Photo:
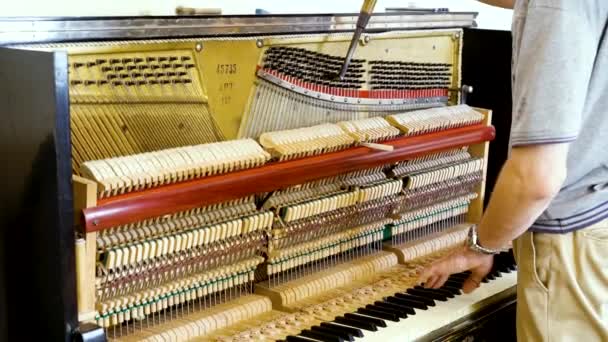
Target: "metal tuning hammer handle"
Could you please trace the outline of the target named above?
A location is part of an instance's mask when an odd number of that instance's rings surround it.
[[[356,28],[349,47],[345,60],[339,75],[340,80],[344,78],[353,55],[361,35],[368,23],[374,8],[376,4],[376,0],[365,0],[361,9],[356,26]]]

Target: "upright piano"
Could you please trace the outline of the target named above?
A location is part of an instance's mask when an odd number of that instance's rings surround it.
[[[87,18],[4,18],[0,20],[0,83],[2,183],[2,235],[0,239],[0,307],[0,339],[27,340],[41,336],[50,341],[357,341],[472,340],[497,335],[513,339],[516,268],[510,252],[496,256],[495,266],[477,291],[464,295],[460,289],[467,273],[453,275],[441,290],[424,289],[416,281],[423,266],[461,246],[470,227],[478,222],[507,150],[510,110],[510,33],[476,29],[474,12],[402,12],[374,14],[343,80],[336,79],[358,17],[352,14]]]

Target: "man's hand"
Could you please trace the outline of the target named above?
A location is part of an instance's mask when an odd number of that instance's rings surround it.
[[[494,260],[492,255],[486,255],[475,252],[466,247],[462,247],[436,261],[426,268],[421,274],[419,281],[427,288],[438,288],[442,287],[450,275],[456,273],[460,273],[469,270],[472,272],[463,285],[463,289],[464,293],[470,293],[478,287],[483,279],[490,271],[493,265]]]

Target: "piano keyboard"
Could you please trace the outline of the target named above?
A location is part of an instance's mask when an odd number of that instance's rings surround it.
[[[415,341],[474,312],[480,308],[483,304],[509,294],[508,290],[514,286],[517,277],[515,263],[508,254],[503,254],[496,257],[494,266],[489,275],[484,278],[480,286],[474,292],[467,294],[462,293],[462,285],[470,273],[466,272],[450,276],[445,285],[438,289],[427,289],[421,286],[413,286],[373,302],[361,306],[351,312],[335,317],[334,320],[316,325],[297,334],[288,336],[284,341],[295,342],[317,341],[330,342],[355,341]]]

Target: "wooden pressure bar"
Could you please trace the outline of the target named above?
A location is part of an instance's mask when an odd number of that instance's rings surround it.
[[[363,147],[355,147],[341,151],[283,162],[270,163],[257,168],[208,177],[122,195],[100,200],[96,207],[83,209],[83,214],[86,233],[157,217],[208,205],[244,197],[256,193],[268,192],[286,187],[340,174],[402,161],[433,152],[470,145],[493,140],[495,136],[495,127],[481,124],[412,137],[402,137],[382,143],[394,146],[394,151],[378,151]]]

